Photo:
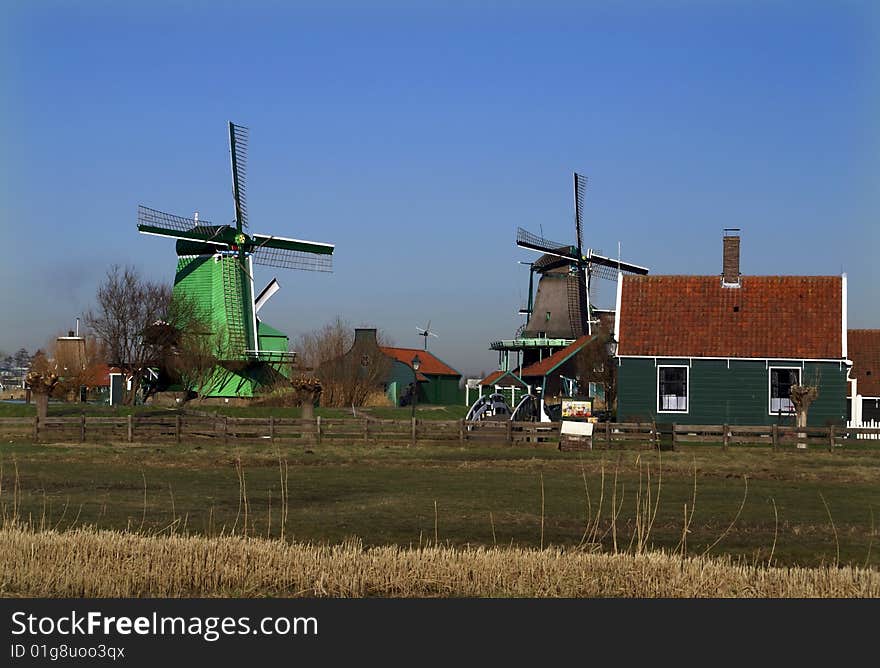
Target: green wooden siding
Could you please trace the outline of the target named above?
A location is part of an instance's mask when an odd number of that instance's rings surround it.
[[[462,402],[458,386],[460,377],[428,374],[422,374],[429,380],[419,382],[418,403],[423,404],[454,405]],[[401,395],[413,380],[413,369],[408,365],[403,363],[398,360],[394,360],[387,378],[388,397],[396,406]]]
[[[764,425],[780,422],[779,417],[769,413],[769,367],[802,367],[801,376],[803,383],[811,384],[818,378],[819,396],[809,409],[808,422],[809,426],[823,426],[843,423],[846,418],[846,366],[836,362],[804,362],[749,360],[727,360],[679,359],[646,358],[624,358],[618,360],[618,421],[652,420],[685,424],[699,424]],[[689,391],[687,412],[657,412],[657,365],[689,365]],[[783,424],[793,424],[794,417],[784,416],[780,419]]]

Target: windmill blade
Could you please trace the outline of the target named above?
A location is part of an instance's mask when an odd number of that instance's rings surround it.
[[[529,232],[521,228],[517,228],[516,244],[520,247],[548,254],[566,258],[575,261],[579,259],[575,254],[569,244],[563,244],[547,240],[540,236]]]
[[[246,196],[246,173],[248,153],[248,128],[229,122],[229,135],[233,192],[236,222],[239,229],[244,229],[248,227]]]
[[[253,260],[255,264],[281,268],[328,272],[332,272],[332,256],[328,254],[317,254],[309,252],[266,246],[260,246],[253,251]]]
[[[255,234],[251,238],[257,246],[256,250],[265,248],[298,251],[320,255],[332,255],[335,248],[334,244],[289,238],[271,235]]]
[[[214,226],[206,221],[178,216],[139,205],[138,210],[138,222],[137,227],[140,233],[194,241],[223,246],[228,245],[225,240],[226,232],[231,229],[227,226]]]
[[[578,256],[582,257],[583,229],[583,218],[584,200],[588,178],[575,172],[574,177],[575,211],[577,248]]]
[[[253,250],[253,259],[256,264],[275,267],[328,272],[332,271],[332,254],[335,248],[333,244],[257,234],[252,236],[252,240],[257,245]]]
[[[595,265],[605,267],[612,269],[615,277],[618,270],[624,273],[641,275],[645,275],[649,273],[649,268],[616,259],[610,258],[589,251],[588,261],[590,265]]]

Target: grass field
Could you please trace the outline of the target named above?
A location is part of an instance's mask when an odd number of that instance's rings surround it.
[[[366,548],[356,541],[327,546],[243,537],[147,536],[135,533],[76,529],[68,532],[32,531],[9,525],[0,528],[0,596],[11,597],[280,597],[684,597],[880,597],[880,572],[871,569],[826,567],[812,568],[750,567],[727,558],[691,557],[656,552],[611,555],[579,550],[425,546],[405,549],[394,546]]]
[[[66,529],[90,524],[100,529],[130,529],[150,533],[186,532],[214,536],[222,532],[335,544],[356,536],[366,546],[420,546],[433,541],[454,546],[585,547],[611,552],[642,551],[653,547],[690,555],[729,555],[749,563],[813,566],[823,564],[880,565],[880,549],[875,549],[880,492],[880,456],[875,452],[797,452],[703,447],[681,452],[563,452],[544,448],[325,446],[305,450],[300,446],[249,446],[39,445],[10,441],[0,446],[2,512],[38,526]]]

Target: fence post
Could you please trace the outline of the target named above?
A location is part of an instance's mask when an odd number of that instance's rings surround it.
[[[416,439],[416,418],[412,416],[411,421],[411,445],[415,447]]]
[[[86,418],[84,413],[85,412],[81,413],[80,426],[80,441],[81,443],[85,441],[86,422]]]
[[[175,421],[175,438],[178,445],[181,441],[182,422],[180,414],[177,413]]]
[[[671,443],[671,447],[672,451],[676,451],[677,441],[677,424],[673,422],[672,425]]]
[[[656,423],[653,419],[652,421],[650,431],[651,444],[655,449],[660,450],[660,444],[659,439],[657,434]]]
[[[364,441],[366,445],[369,441],[369,422],[368,418],[364,418],[363,420],[364,426]]]
[[[773,450],[776,451],[778,447],[779,443],[779,433],[777,424],[773,424],[771,429],[772,443]]]
[[[507,429],[506,436],[508,445],[513,445],[513,440],[512,421],[507,419]]]
[[[35,442],[39,442],[39,416],[35,416],[33,424],[33,438]]]
[[[131,443],[133,440],[133,418],[130,413],[127,417],[127,442]]]
[[[274,416],[270,414],[269,419],[269,431],[270,443],[274,443],[275,439],[274,430]]]
[[[723,436],[722,440],[723,450],[727,450],[729,443],[730,434],[729,429],[729,425],[724,423],[723,428]]]
[[[223,430],[224,444],[228,444],[228,416],[224,416],[223,423]]]
[[[459,441],[462,446],[464,442],[465,434],[464,419],[459,419]]]
[[[833,452],[835,444],[835,426],[832,424],[829,429],[829,452]]]
[[[316,441],[318,445],[320,445],[322,436],[321,423],[321,417],[319,414],[316,418]]]
[[[607,448],[611,449],[611,423],[606,421],[605,426],[605,436],[606,444]]]

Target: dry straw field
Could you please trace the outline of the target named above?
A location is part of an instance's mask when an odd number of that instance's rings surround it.
[[[580,549],[537,549],[434,546],[365,548],[355,541],[329,546],[230,536],[149,535],[82,528],[61,532],[8,525],[0,531],[0,595],[11,597],[215,597],[219,596],[396,597],[880,597],[880,571],[852,567],[782,568],[736,563],[727,558],[685,557],[659,552],[607,554]]]

